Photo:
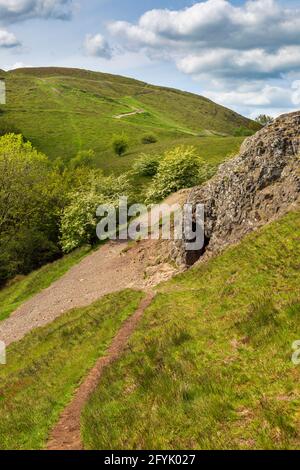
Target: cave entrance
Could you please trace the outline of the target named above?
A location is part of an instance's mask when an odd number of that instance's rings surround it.
[[[197,250],[190,250],[186,248],[185,261],[187,267],[192,267],[204,254],[205,253],[210,242],[210,238],[208,238],[205,234],[204,237],[204,243],[201,249]],[[186,247],[190,244],[192,244],[196,242],[196,236],[195,234],[195,238],[190,240],[186,240]],[[197,224],[194,220],[192,227],[193,233],[197,233]]]

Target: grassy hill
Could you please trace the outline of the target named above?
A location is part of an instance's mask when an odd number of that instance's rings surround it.
[[[300,246],[300,212],[293,212],[281,220],[248,237],[238,246],[231,248],[222,255],[179,276],[161,287],[160,293],[148,309],[123,358],[107,370],[97,391],[86,408],[82,420],[83,438],[88,449],[299,449],[300,428],[299,397],[300,366],[292,364],[292,344],[300,338],[300,273],[299,268]]]
[[[228,153],[236,152],[243,138],[233,137],[237,128],[257,130],[259,125],[203,97],[182,91],[149,85],[129,78],[75,69],[49,68],[15,70],[5,73],[7,92],[7,105],[0,107],[0,126],[9,123],[16,129],[20,130],[35,146],[52,158],[62,157],[66,162],[81,150],[94,149],[97,155],[99,166],[108,172],[113,170],[119,172],[130,167],[133,161],[140,152],[149,152],[160,153],[170,146],[182,143],[198,146],[200,155],[213,163],[220,163]],[[122,158],[114,157],[111,147],[112,136],[123,132],[128,135],[131,143],[129,153]],[[144,135],[150,133],[155,134],[158,142],[151,145],[142,145],[141,140]],[[134,111],[143,109],[143,113],[117,119],[116,116]]]
[[[205,264],[200,265],[160,286],[158,294],[146,312],[123,357],[106,370],[100,385],[85,409],[82,419],[83,440],[87,449],[232,449],[299,449],[300,428],[299,403],[300,368],[292,363],[292,345],[300,336],[300,274],[299,267],[300,245],[300,211],[295,212],[247,237],[243,242]],[[8,365],[0,370],[0,449],[38,449],[43,447],[60,413],[72,398],[74,391],[98,358],[102,356],[121,324],[136,308],[143,294],[127,290],[101,299],[89,307],[69,311],[46,327],[36,330],[8,348]]]
[[[44,328],[34,330],[21,341],[10,346],[7,353],[8,357],[7,367],[0,367],[0,450],[6,450],[39,449],[44,447],[50,431],[58,419],[61,412],[68,403],[80,383],[94,365],[98,358],[102,357],[124,321],[137,309],[143,294],[132,290],[128,290],[109,295],[88,307],[72,310]]]

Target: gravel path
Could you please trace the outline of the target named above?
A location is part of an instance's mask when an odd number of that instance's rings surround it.
[[[107,243],[85,258],[52,285],[24,303],[7,319],[0,323],[0,340],[5,342],[6,346],[21,339],[33,329],[47,325],[70,309],[87,306],[107,294],[128,288],[141,289],[151,288],[173,276],[178,271],[174,266],[168,263],[165,245],[156,240],[144,240],[139,243],[125,242],[120,241]],[[171,204],[184,201],[187,193],[183,191],[169,197],[165,202]],[[141,227],[149,215],[145,214],[139,218]],[[164,215],[169,212],[166,208]]]
[[[126,288],[135,288],[140,289],[145,287],[145,278],[146,260],[144,254],[138,252],[142,249],[137,246],[127,252],[127,243],[117,243],[109,242],[85,258],[60,279],[25,303],[13,314],[7,319],[0,323],[0,339],[8,345],[21,339],[34,328],[45,326],[70,309],[89,305],[106,294],[122,290]]]

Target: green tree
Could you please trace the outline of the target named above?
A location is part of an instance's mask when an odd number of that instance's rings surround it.
[[[90,168],[95,168],[96,164],[96,156],[94,151],[92,150],[84,150],[84,151],[77,152],[79,153],[70,161],[70,168],[73,170],[79,168],[85,167]]]
[[[30,142],[24,142],[22,135],[7,134],[0,138],[0,263],[0,283],[13,276],[20,273],[26,273],[59,255],[59,250],[57,245],[58,235],[59,212],[63,202],[62,188],[60,175],[53,170],[46,156],[34,149]]]
[[[265,126],[272,123],[274,120],[274,118],[270,116],[263,114],[261,114],[254,120],[263,126]]]
[[[156,176],[153,179],[147,193],[147,202],[159,202],[172,193],[176,192],[181,189],[196,186],[200,181],[200,173],[203,162],[198,156],[194,147],[188,146],[179,146],[172,150],[168,151],[160,162]]]
[[[159,164],[159,157],[155,155],[153,155],[141,154],[134,164],[133,167],[134,172],[140,176],[151,177],[155,176],[158,170]]]
[[[131,187],[130,182],[126,174],[117,177],[113,176],[105,177],[101,173],[91,171],[89,177],[88,184],[82,186],[75,191],[70,193],[68,203],[64,209],[61,220],[61,245],[65,254],[85,244],[93,244],[97,242],[96,229],[98,221],[96,214],[98,206],[102,204],[111,204],[117,207],[121,196],[125,196],[129,197],[129,204],[131,197]]]
[[[119,136],[115,136],[112,143],[113,149],[116,155],[120,157],[125,154],[129,146],[129,142],[128,137],[124,134],[123,134]]]

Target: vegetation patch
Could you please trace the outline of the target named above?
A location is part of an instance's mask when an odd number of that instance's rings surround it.
[[[5,287],[0,290],[0,321],[5,319],[26,301],[44,289],[50,286],[54,282],[64,275],[70,268],[77,264],[90,252],[91,248],[87,246],[74,251],[74,252],[50,264],[46,265],[26,276],[19,276],[12,281]]]
[[[106,296],[89,307],[72,310],[44,328],[33,331],[21,341],[10,346],[7,352],[7,366],[0,366],[0,450],[36,450],[44,447],[50,431],[58,419],[61,412],[71,400],[75,390],[98,359],[105,354],[108,347],[124,321],[136,310],[142,298],[143,294],[137,291],[128,290]]]
[[[7,96],[7,104],[0,107],[0,127],[11,130],[16,129],[32,142],[34,146],[53,160],[60,157],[67,163],[81,151],[94,150],[98,167],[108,173],[115,172],[121,173],[131,168],[134,161],[145,148],[143,140],[145,136],[155,136],[157,142],[147,146],[156,153],[164,152],[179,139],[179,144],[197,145],[201,136],[219,134],[233,136],[238,127],[250,128],[253,132],[261,126],[200,96],[161,87],[152,86],[135,80],[111,75],[72,69],[46,68],[42,69],[27,69],[12,71],[4,74],[6,82]],[[112,144],[113,138],[123,134],[127,135],[130,142],[129,151],[121,158],[116,157]],[[115,120],[114,116],[142,109],[146,112]],[[221,152],[223,159],[228,152],[227,143],[223,141],[224,148]],[[230,152],[234,150],[237,140],[229,136],[231,144]],[[213,145],[207,136],[205,147]],[[6,123],[13,123],[13,127],[9,127]],[[188,138],[192,142],[184,142]]]

